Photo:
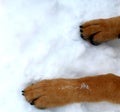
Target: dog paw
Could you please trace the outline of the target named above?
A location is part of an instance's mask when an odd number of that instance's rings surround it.
[[[25,97],[28,102],[32,105],[34,105],[38,108],[43,109],[47,108],[60,106],[70,103],[74,102],[74,98],[77,97],[73,94],[75,94],[75,90],[74,88],[75,84],[71,81],[63,79],[56,79],[52,80],[44,80],[32,85],[27,87],[26,89],[22,91],[22,93]]]
[[[110,41],[111,40],[116,39],[120,32],[119,28],[120,26],[120,17],[118,18],[102,19],[100,19],[89,21],[80,26],[81,37],[85,40],[89,41],[90,43],[94,45],[98,45],[104,42]]]

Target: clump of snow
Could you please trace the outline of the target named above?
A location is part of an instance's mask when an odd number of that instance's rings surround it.
[[[89,85],[83,82],[82,84],[81,82],[80,89],[88,89],[89,91]]]
[[[105,73],[115,73],[120,74],[120,51],[119,53],[120,45],[120,41],[118,40],[113,41],[103,44],[99,46],[93,46],[88,43],[80,38],[79,29],[79,25],[89,20],[99,18],[106,18],[120,15],[120,1],[118,0],[79,0],[1,0],[0,3],[0,76],[1,74],[0,83],[0,111],[3,112],[63,112],[102,112],[116,112],[120,111],[120,105],[115,105],[107,103],[99,103],[91,104],[83,103],[73,104],[62,107],[52,109],[42,110],[37,109],[26,102],[24,98],[21,94],[21,91],[28,85],[42,79],[61,78],[74,78]]]

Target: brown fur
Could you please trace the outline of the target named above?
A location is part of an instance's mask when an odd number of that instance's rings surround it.
[[[93,102],[106,101],[114,103],[120,103],[120,77],[116,76],[115,75],[110,73],[110,74],[96,76],[90,77],[81,78],[77,79],[59,79],[45,80],[38,82],[37,83],[27,87],[23,92],[23,94],[28,102],[29,102],[39,108],[47,108],[60,106],[76,102]],[[100,43],[115,39],[120,33],[120,17],[113,17],[115,18],[103,19],[94,20],[84,23],[81,27],[80,25],[81,31],[80,29],[83,38],[86,40],[90,41],[92,44],[96,45]]]
[[[35,105],[36,107],[41,108],[48,108],[52,107],[63,106],[63,105],[77,102],[93,102],[106,101],[114,103],[120,103],[120,85],[119,87],[120,81],[120,77],[116,76],[115,75],[110,73],[110,74],[96,76],[88,77],[77,79],[62,79],[44,80],[36,83],[36,84],[29,86],[24,90],[24,94],[27,101]]]
[[[120,33],[120,15],[119,17],[115,17],[107,19],[99,19],[90,21],[85,23],[81,26],[80,25],[81,29],[81,34],[84,39],[91,42],[93,44],[98,44],[108,41],[112,40],[117,38]]]

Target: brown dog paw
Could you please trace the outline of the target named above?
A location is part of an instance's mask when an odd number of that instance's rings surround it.
[[[106,101],[114,103],[119,103],[120,105],[120,85],[119,87],[120,81],[120,77],[117,76],[113,74],[109,73],[110,74],[103,74],[95,76],[87,77],[76,79],[62,79],[44,80],[39,82],[33,85],[29,86],[23,91],[22,92],[26,99],[31,105],[35,105],[38,108],[43,109],[53,107],[63,106],[64,105],[77,102],[95,102]]]
[[[104,42],[105,42],[115,39],[119,36],[120,32],[120,17],[113,17],[115,18],[104,19],[100,19],[89,21],[80,26],[81,37],[85,40],[89,41],[90,43],[94,45],[98,45]]]
[[[23,91],[22,90],[24,97],[25,95],[26,100],[32,105],[34,105],[38,108],[42,109],[47,108],[60,106],[71,103],[75,102],[76,96],[77,98],[76,92],[77,94],[77,88],[74,88],[77,86],[76,81],[72,80],[74,81],[67,79],[55,79],[53,80],[44,80],[37,83],[33,85],[29,86]]]

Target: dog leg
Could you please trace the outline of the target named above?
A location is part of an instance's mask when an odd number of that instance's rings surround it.
[[[28,102],[35,106],[39,108],[46,108],[62,106],[68,104],[78,102],[93,102],[106,101],[114,103],[120,103],[120,77],[116,76],[112,74],[105,74],[107,75],[103,75],[88,77],[86,77],[78,79],[61,79],[45,80],[38,82],[37,83],[27,87],[23,92],[23,94]]]
[[[94,45],[98,45],[104,42],[109,41],[115,39],[117,39],[119,37],[120,39],[120,16],[117,16],[119,17],[115,17],[106,19],[98,19],[89,21],[80,26],[81,37],[85,40],[89,41],[90,43]]]

